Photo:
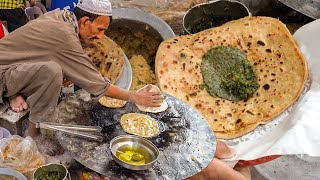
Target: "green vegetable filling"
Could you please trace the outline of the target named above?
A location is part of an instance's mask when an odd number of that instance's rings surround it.
[[[236,101],[246,100],[254,95],[254,93],[258,90],[259,86],[256,74],[252,66],[248,60],[245,53],[241,52],[238,48],[232,47],[223,46],[219,46],[208,51],[203,57],[203,61],[201,65],[201,69],[205,85],[209,94],[213,96],[217,96],[227,100]]]
[[[50,171],[46,169],[44,169],[42,174],[38,177],[37,176],[36,180],[62,180],[64,178],[64,174],[62,172],[56,171]]]

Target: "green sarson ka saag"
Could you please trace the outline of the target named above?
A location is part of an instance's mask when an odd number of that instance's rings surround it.
[[[224,46],[220,46],[211,49],[203,55],[202,60],[201,69],[204,81],[206,88],[210,95],[233,101],[238,101],[245,100],[253,96],[258,89],[259,85],[257,81],[257,76],[252,66],[248,60],[245,53],[241,52],[239,48]]]

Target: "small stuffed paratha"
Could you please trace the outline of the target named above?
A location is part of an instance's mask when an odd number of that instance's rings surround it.
[[[154,119],[147,115],[136,113],[127,113],[129,114],[124,114],[121,118],[120,123],[124,131],[130,134],[131,134],[143,137],[151,137],[155,136],[159,134],[159,128],[158,124]]]
[[[244,135],[254,129],[260,124],[265,124],[269,122],[294,103],[302,93],[308,74],[306,62],[290,33],[284,24],[277,19],[266,17],[248,17],[229,22],[219,27],[206,30],[196,34],[177,37],[163,42],[159,48],[156,57],[156,73],[160,88],[162,91],[172,95],[188,103],[200,112],[205,118],[216,133],[218,138],[231,139]],[[202,58],[209,50],[219,46],[228,46],[235,47],[246,54],[247,58],[257,75],[257,79],[259,87],[253,96],[246,100],[238,101],[232,101],[210,95],[204,87],[204,83],[201,68]]]
[[[125,101],[117,99],[111,98],[106,96],[102,96],[104,97],[101,97],[98,101],[100,104],[106,107],[113,108],[120,108],[126,105],[127,103],[127,101]]]
[[[163,112],[164,111],[168,108],[168,104],[167,104],[166,100],[163,100],[163,101],[160,106],[161,107],[148,107],[136,104],[136,105],[140,111],[155,113]],[[160,89],[156,86],[154,85],[150,85],[152,86],[150,90],[148,91],[151,92],[157,92],[161,93]],[[147,88],[147,86],[146,86],[142,88],[137,91],[138,93],[140,90],[144,90],[142,89]]]
[[[91,59],[96,66],[97,70],[102,74],[102,76],[110,80],[110,81],[113,85],[120,77],[124,69],[125,64],[124,55],[123,51],[122,50],[116,43],[106,36],[105,35],[100,39],[94,40],[91,44],[86,47],[84,47],[84,50]]]

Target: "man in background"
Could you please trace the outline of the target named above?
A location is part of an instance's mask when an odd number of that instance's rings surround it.
[[[30,7],[26,8],[25,11],[26,14],[29,20],[32,20],[36,19],[41,15],[42,15],[47,12],[46,8],[44,6],[41,2],[37,2],[34,0],[29,0]]]
[[[0,20],[5,21],[7,21],[8,25],[8,29],[9,33],[22,26],[26,24],[27,20],[26,14],[25,13],[23,9],[24,5],[24,1],[22,0],[0,0]]]
[[[47,13],[47,9],[45,7],[42,3],[35,0],[29,0],[30,7],[36,7],[40,8],[40,9],[44,15],[45,12],[46,13]]]

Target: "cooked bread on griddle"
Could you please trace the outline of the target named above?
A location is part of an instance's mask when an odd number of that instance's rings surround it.
[[[121,118],[120,123],[124,131],[130,134],[131,134],[143,137],[152,137],[159,134],[159,128],[158,124],[154,119],[149,116],[144,114],[134,113],[127,113],[129,114],[124,114]]]

